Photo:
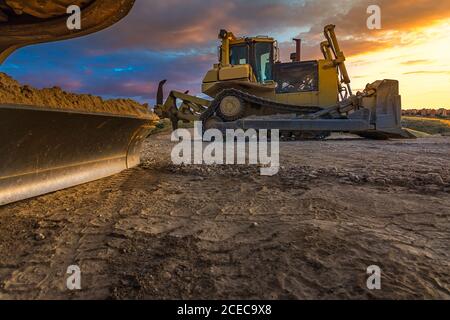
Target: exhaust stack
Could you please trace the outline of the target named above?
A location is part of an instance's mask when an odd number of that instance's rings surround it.
[[[295,41],[296,45],[295,61],[297,62],[301,62],[301,44],[302,40],[300,39],[294,38],[293,40]]]
[[[292,62],[301,62],[301,44],[302,40],[297,38],[294,38],[293,41],[295,41],[296,47],[296,52],[291,54],[290,59],[291,57]]]

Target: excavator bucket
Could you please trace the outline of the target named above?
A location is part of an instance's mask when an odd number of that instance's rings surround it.
[[[150,117],[139,117],[49,109],[11,105],[0,105],[0,206],[13,202],[81,184],[108,176],[137,165],[140,161],[140,152],[143,140],[147,137],[153,122]]]

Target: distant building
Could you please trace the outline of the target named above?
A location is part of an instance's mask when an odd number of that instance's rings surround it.
[[[445,117],[450,116],[450,110],[448,110],[444,108],[441,108],[437,110],[437,115]]]

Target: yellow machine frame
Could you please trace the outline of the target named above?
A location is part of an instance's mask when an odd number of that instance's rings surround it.
[[[201,120],[206,127],[218,128],[222,130],[239,128],[274,129],[282,130],[287,136],[302,137],[326,137],[332,132],[352,132],[364,137],[379,138],[400,137],[407,138],[412,136],[401,127],[401,100],[398,81],[388,79],[376,81],[369,85],[361,92],[353,94],[350,85],[350,80],[345,64],[346,58],[340,48],[335,32],[335,25],[327,25],[324,29],[325,40],[319,45],[324,59],[309,61],[300,61],[300,43],[297,38],[297,52],[291,56],[292,64],[278,62],[278,52],[276,40],[270,37],[260,36],[248,38],[237,38],[233,33],[221,30],[219,36],[221,41],[219,62],[213,65],[212,69],[207,72],[202,83],[202,92],[215,100],[210,101],[187,95],[173,90],[164,103],[163,98],[163,87],[165,80],[160,83],[155,111],[161,118],[168,118],[172,121],[173,129],[177,128],[179,119],[186,122]],[[231,47],[246,43],[272,43],[273,52],[271,58],[273,80],[263,80],[259,70],[253,70],[254,57],[249,56],[244,64],[231,64]],[[314,85],[310,85],[310,78],[295,83],[295,72],[299,70],[308,74],[308,64],[318,69],[314,71]],[[296,117],[270,118],[271,115],[290,114]],[[251,46],[250,52],[255,51],[255,46]],[[235,97],[232,102],[226,97]],[[311,89],[316,91],[305,91]]]
[[[343,54],[339,49],[336,37],[334,33],[334,26],[329,25],[325,29],[329,34],[329,40],[323,42],[320,47],[324,49],[324,55],[325,59],[317,60],[319,72],[318,75],[319,82],[318,91],[289,93],[277,94],[275,90],[276,86],[274,81],[268,81],[264,83],[258,83],[252,69],[251,64],[235,65],[230,65],[230,50],[232,46],[237,45],[244,44],[248,42],[273,43],[276,49],[276,39],[267,37],[236,38],[232,32],[228,32],[222,31],[219,36],[222,41],[220,49],[220,62],[214,65],[212,69],[208,71],[203,80],[202,85],[202,92],[207,95],[213,97],[222,90],[230,86],[239,87],[253,91],[257,91],[259,96],[274,101],[287,104],[326,107],[334,105],[339,101],[338,92],[340,92],[340,84],[337,66],[345,72],[344,75],[346,83],[350,83],[346,69],[344,64],[345,58]],[[331,53],[332,46],[329,41],[333,42],[335,47],[339,53],[338,59],[333,59]]]

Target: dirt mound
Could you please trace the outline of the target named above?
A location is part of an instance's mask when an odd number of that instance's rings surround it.
[[[131,99],[120,99],[104,100],[100,97],[87,94],[77,94],[65,92],[61,88],[57,87],[41,89],[37,89],[26,85],[22,85],[11,77],[4,73],[0,73],[0,103],[5,104],[31,105],[33,106],[69,110],[104,113],[109,113],[121,115],[129,115],[143,117],[151,117],[154,121],[158,119],[156,115],[148,111],[148,104],[142,105]]]

